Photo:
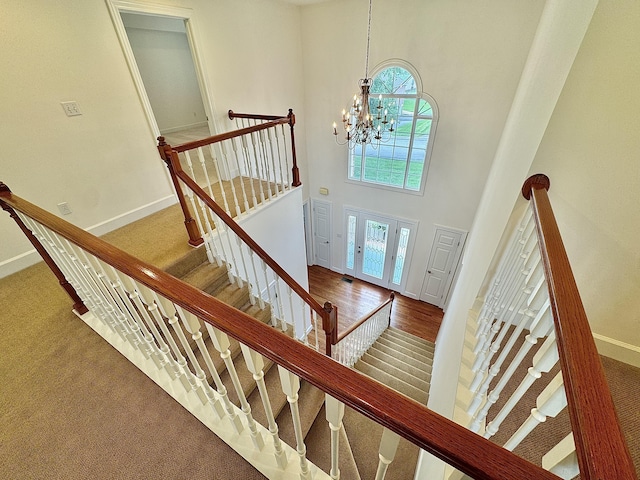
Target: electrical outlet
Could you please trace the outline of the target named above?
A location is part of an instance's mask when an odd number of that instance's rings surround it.
[[[61,104],[67,116],[73,116],[82,115],[82,113],[76,101],[69,101],[67,102],[61,102]]]
[[[69,206],[67,202],[62,202],[64,203],[60,203],[57,205],[59,210],[62,215],[68,215],[72,213],[72,211]]]

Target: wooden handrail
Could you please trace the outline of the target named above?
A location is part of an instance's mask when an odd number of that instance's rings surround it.
[[[246,119],[269,120],[288,119],[287,115],[283,117],[282,116],[270,115],[259,114],[237,113],[232,110],[228,110],[228,115],[229,119],[242,118]]]
[[[555,325],[558,349],[581,478],[587,480],[604,479],[637,480],[636,472],[617,417],[609,389],[589,324],[553,212],[547,191],[551,183],[547,176],[539,174],[528,178],[522,189],[523,197],[531,200]]]
[[[170,152],[170,159],[175,175],[201,199],[247,246],[254,252],[306,303],[318,314],[323,318],[328,315],[327,311],[294,279],[260,246],[257,242],[214,201],[211,198],[181,167],[177,152],[174,150]]]
[[[392,291],[390,296],[387,300],[371,311],[363,316],[346,330],[338,335],[334,344],[338,343],[358,328],[370,318],[389,304],[393,302],[395,295]]]
[[[1,206],[15,222],[42,258],[54,275],[63,289],[69,296],[73,302],[73,309],[81,315],[88,312],[88,308],[86,307],[73,286],[68,282],[63,273],[40,242],[26,226],[19,216],[16,213],[14,209],[10,207],[7,203],[2,202]],[[0,181],[0,197],[5,197],[12,193],[8,186]]]
[[[130,255],[9,192],[3,192],[0,201],[30,217],[100,259],[237,340],[364,415],[475,479],[482,480],[512,480],[521,479],[558,480],[555,475],[525,460],[430,410],[425,406],[313,350],[271,327],[226,304],[190,285]]]
[[[211,144],[218,143],[229,139],[238,137],[263,130],[282,124],[289,124],[289,117],[277,117],[277,119],[267,122],[227,132],[197,140],[178,145],[171,146],[172,150],[178,152],[182,152],[205,146]]]

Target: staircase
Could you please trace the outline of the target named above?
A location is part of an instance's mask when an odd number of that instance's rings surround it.
[[[390,326],[354,367],[364,374],[424,404],[427,400],[434,345]],[[256,302],[252,303],[246,285],[241,288],[231,282],[226,267],[209,263],[204,248],[191,251],[165,269],[168,273],[198,288],[266,324],[271,323],[271,312],[268,304],[262,310]],[[377,454],[383,431],[381,426],[347,407],[340,433],[340,449],[339,453],[341,478],[352,480],[375,477],[378,461]],[[312,385],[302,381],[299,394],[300,416],[309,460],[325,471],[330,471],[329,434],[325,417],[324,394]],[[278,370],[273,363],[265,359],[264,379],[281,440],[295,447],[296,442],[292,419],[280,382]],[[256,383],[246,366],[239,343],[231,339],[230,350],[242,390],[251,408],[251,414],[257,422],[267,426],[268,419],[260,398]],[[390,466],[385,478],[399,480],[413,477],[419,449],[402,438],[395,460]],[[240,400],[234,389],[231,377],[218,353],[211,351],[217,371],[226,388],[231,402],[241,408]],[[250,464],[246,463],[247,472],[236,472],[237,478],[249,478],[257,473]],[[207,380],[214,388],[213,379],[208,375]],[[209,336],[203,327],[203,336]]]

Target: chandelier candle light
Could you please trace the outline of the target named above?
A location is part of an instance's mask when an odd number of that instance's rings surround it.
[[[338,133],[336,121],[333,125],[333,131],[336,141],[339,145],[349,144],[349,148],[353,148],[358,144],[370,144],[375,148],[383,141],[389,140],[394,132],[394,120],[389,114],[387,109],[383,107],[382,95],[378,96],[377,106],[371,105],[369,97],[372,80],[368,75],[372,3],[373,0],[369,0],[368,24],[365,71],[365,78],[359,80],[360,95],[354,95],[353,102],[348,111],[342,110],[342,121],[345,132],[345,142],[338,141]],[[371,108],[376,109],[373,113]]]

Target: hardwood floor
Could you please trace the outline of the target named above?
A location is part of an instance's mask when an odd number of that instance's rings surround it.
[[[309,266],[308,270],[309,276],[309,290],[311,294],[318,302],[323,303],[329,301],[338,307],[339,332],[343,330],[389,298],[391,291],[354,278],[345,276],[319,266]],[[396,293],[391,315],[391,326],[412,334],[434,343],[443,317],[443,311],[435,306],[397,294]],[[347,277],[351,282],[342,279]]]

